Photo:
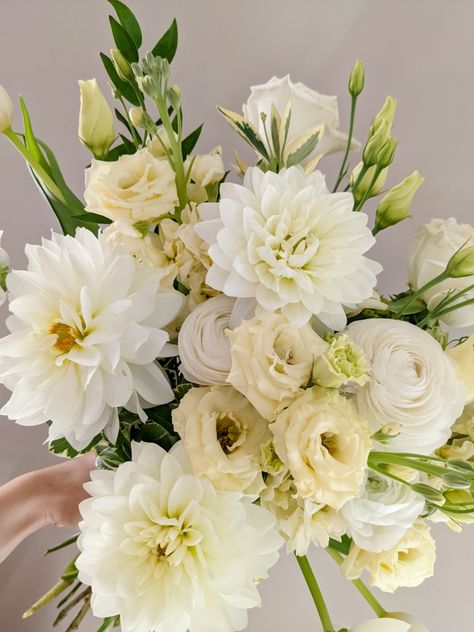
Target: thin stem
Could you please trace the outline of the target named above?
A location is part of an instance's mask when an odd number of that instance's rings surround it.
[[[295,556],[299,565],[311,594],[317,610],[323,627],[323,632],[335,632],[326,604],[318,583],[306,556]]]
[[[44,183],[53,195],[66,206],[67,202],[59,188],[51,177],[33,155],[21,141],[16,133],[11,128],[4,131],[3,133],[10,141],[17,150],[24,158],[38,176]]]
[[[131,120],[129,111],[121,94],[118,98],[122,106],[124,111],[124,115],[130,127],[130,131],[132,135],[133,141],[138,150],[141,144],[141,140],[138,136],[135,128]]]
[[[404,315],[417,299],[421,297],[425,292],[439,284],[450,277],[448,272],[445,269],[442,273],[427,283],[409,296],[400,301],[398,308],[397,303],[398,301],[393,302],[390,306],[395,313],[400,317],[400,316]]]
[[[368,187],[359,203],[352,209],[356,212],[360,211],[371,193],[372,189],[380,175],[382,171],[381,167],[377,166],[374,172],[374,174]]]
[[[362,180],[366,174],[369,168],[364,162],[356,180],[353,186],[351,187],[349,182],[349,184],[345,190],[351,189],[353,196],[354,194],[358,188]]]
[[[352,580],[352,583],[370,607],[379,618],[383,618],[387,616],[387,612],[361,579]],[[340,566],[344,559],[339,553],[329,548],[325,549],[329,554],[338,564]]]
[[[346,172],[346,165],[351,146],[354,126],[355,115],[357,100],[357,96],[352,96],[351,104],[350,119],[348,137],[347,143],[346,147],[345,152],[341,166],[338,177],[335,184],[332,193],[336,192]]]

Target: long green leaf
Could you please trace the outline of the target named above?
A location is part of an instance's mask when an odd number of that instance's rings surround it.
[[[113,17],[109,15],[109,21],[111,28],[113,37],[116,45],[119,50],[130,63],[138,62],[139,56],[138,50],[134,42],[123,26]]]
[[[52,175],[49,169],[49,166],[41,151],[32,128],[30,116],[25,102],[22,96],[20,98],[20,104],[22,112],[24,125],[24,135],[25,143],[28,149],[34,157],[46,171],[50,175]]]
[[[202,132],[203,124],[202,124],[188,135],[182,142],[182,149],[183,159],[185,159],[192,151],[196,145]]]
[[[170,64],[175,56],[178,44],[178,29],[176,19],[174,19],[171,25],[152,50],[153,55],[156,57],[161,57],[168,60]]]
[[[52,178],[61,191],[70,209],[70,211],[73,215],[84,214],[84,207],[81,201],[71,190],[68,186],[65,181],[58,163],[53,151],[51,149],[44,141],[37,139],[38,143],[42,150],[48,163]]]
[[[108,56],[101,52],[100,55],[106,71],[113,85],[124,98],[132,104],[136,106],[140,106],[140,102],[132,86],[128,83],[120,79],[115,69],[113,62]]]
[[[140,26],[133,12],[124,3],[119,0],[108,0],[115,10],[121,24],[127,32],[130,37],[133,41],[138,50],[142,43],[142,34]]]
[[[241,115],[221,107],[217,107],[219,111],[233,128],[238,132],[240,136],[253,147],[265,160],[270,161],[270,159],[266,148],[258,132],[253,125],[249,122]]]

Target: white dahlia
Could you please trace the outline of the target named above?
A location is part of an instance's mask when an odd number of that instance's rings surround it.
[[[79,546],[82,552],[77,561],[80,581],[92,586],[92,607],[94,615],[101,617],[120,615],[122,629],[127,632],[231,632],[244,629],[247,624],[247,609],[261,605],[256,583],[267,577],[269,568],[277,562],[282,541],[274,529],[275,521],[271,514],[241,494],[216,491],[210,482],[193,476],[183,444],[179,442],[169,454],[155,444],[132,444],[132,461],[122,464],[117,471],[95,471],[86,487],[91,496],[79,506],[83,517]]]
[[[381,265],[363,256],[376,241],[368,227],[366,214],[352,212],[353,198],[350,193],[330,193],[326,186],[324,176],[317,171],[307,175],[301,167],[294,166],[277,173],[265,173],[257,167],[248,169],[242,185],[223,183],[220,203],[200,205],[200,212],[204,221],[196,226],[196,232],[210,245],[209,254],[213,262],[207,276],[207,283],[229,296],[246,298],[254,297],[263,309],[271,312],[280,309],[285,316],[297,325],[304,325],[314,315],[331,328],[340,329],[347,323],[343,305],[357,304],[371,297]]]
[[[173,392],[164,374],[154,361],[157,357],[177,354],[176,348],[168,344],[168,335],[162,328],[172,320],[182,305],[182,296],[174,291],[159,292],[162,271],[138,267],[132,258],[107,242],[101,234],[98,238],[85,229],[79,229],[75,237],[53,234],[51,240],[44,240],[41,246],[27,245],[28,267],[26,271],[12,271],[8,277],[11,316],[7,322],[11,334],[0,340],[0,382],[12,391],[12,396],[1,412],[22,425],[37,425],[50,421],[49,440],[64,437],[77,449],[83,449],[104,428],[113,441],[118,428],[117,407],[122,406],[142,414],[143,408],[168,402],[173,399]]]

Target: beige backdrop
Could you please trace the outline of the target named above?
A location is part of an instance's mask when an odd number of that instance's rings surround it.
[[[263,0],[159,0],[135,0],[130,2],[144,26],[145,40],[150,46],[175,15],[179,19],[181,46],[173,67],[175,80],[182,88],[188,130],[203,121],[207,124],[200,146],[203,152],[222,142],[229,160],[231,147],[243,147],[215,112],[215,103],[238,110],[248,94],[248,86],[287,73],[326,94],[339,94],[342,120],[347,121],[346,79],[355,59],[364,59],[367,65],[367,86],[361,99],[357,130],[362,141],[371,117],[389,93],[400,100],[395,133],[401,144],[392,174],[392,184],[417,168],[427,179],[416,200],[412,221],[381,235],[375,253],[385,266],[381,288],[396,290],[403,287],[411,232],[430,217],[456,215],[460,220],[472,221],[474,64],[472,33],[474,3],[470,0]],[[53,147],[73,188],[81,193],[83,167],[88,157],[75,138],[78,106],[77,79],[97,76],[105,90],[106,82],[97,51],[110,49],[106,0],[0,0],[0,80],[14,96],[21,92],[28,102],[37,133]],[[429,626],[430,632],[472,632],[473,529],[459,536],[437,527],[438,553],[437,574],[416,591],[402,590],[396,595],[383,598],[389,608],[413,611]],[[20,613],[54,581],[66,559],[64,555],[41,559],[43,548],[66,537],[64,532],[45,530],[24,543],[0,568],[0,632],[50,632],[53,608],[22,623]],[[40,199],[20,159],[5,142],[0,142],[0,224],[15,267],[24,265],[24,242],[36,242],[56,226],[52,214]],[[249,631],[315,632],[313,610],[304,585],[291,558],[284,558],[263,587],[264,608],[250,614]],[[0,419],[0,483],[22,472],[54,462],[43,445],[44,428],[26,429]],[[368,615],[368,611],[321,550],[312,555],[339,623],[348,625]],[[336,163],[331,159],[324,166],[333,176]],[[84,630],[93,632],[99,626],[91,622]]]

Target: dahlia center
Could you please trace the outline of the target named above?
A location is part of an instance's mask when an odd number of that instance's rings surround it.
[[[217,440],[225,454],[229,454],[241,445],[245,439],[246,429],[239,419],[235,418],[232,412],[228,411],[219,415],[216,425]]]
[[[62,353],[67,353],[74,347],[78,340],[82,340],[83,336],[76,328],[61,322],[56,322],[51,327],[49,331],[50,334],[54,334],[58,337],[53,347]]]

